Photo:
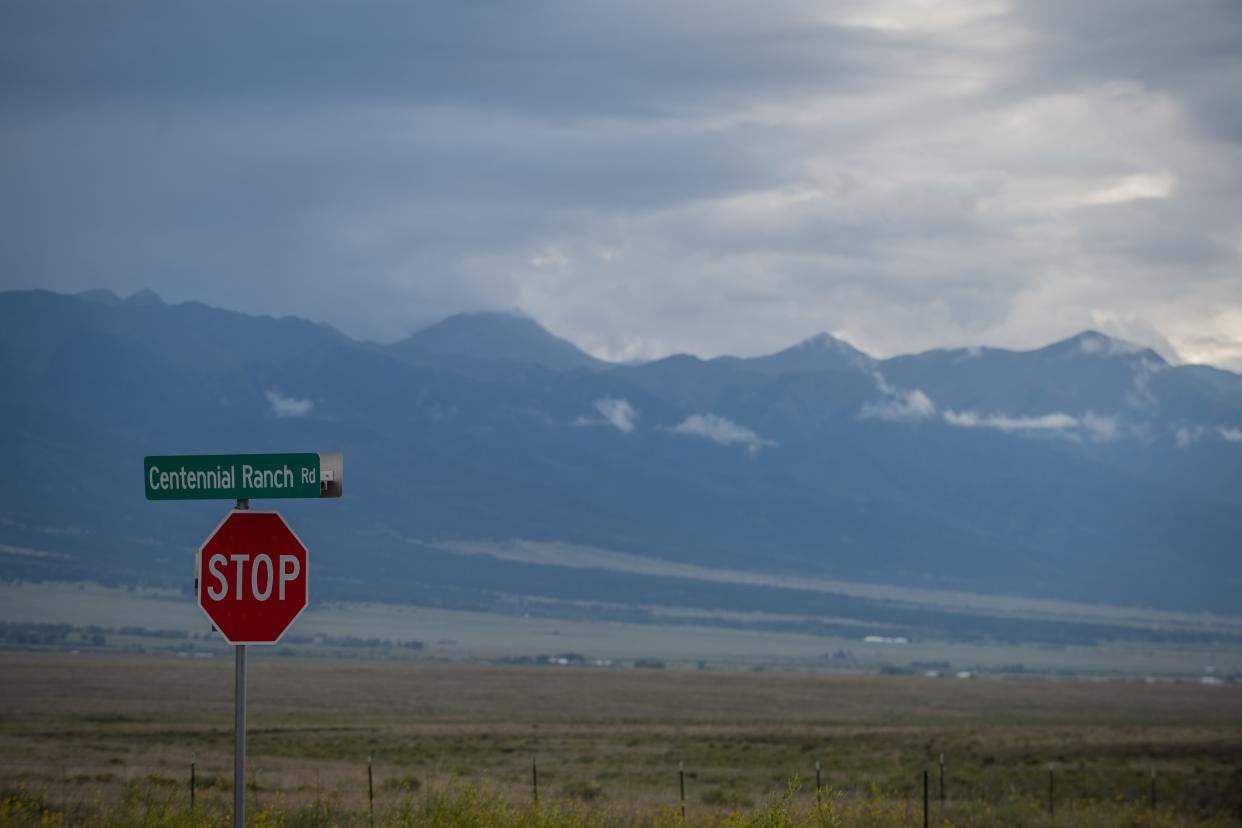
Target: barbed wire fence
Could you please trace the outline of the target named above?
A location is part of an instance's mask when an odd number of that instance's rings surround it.
[[[257,757],[246,784],[249,806],[340,808],[367,815],[369,824],[392,807],[429,803],[433,793],[461,785],[485,784],[513,801],[586,803],[607,798],[610,789],[632,805],[664,803],[682,814],[761,805],[746,797],[734,797],[708,784],[698,784],[700,774],[682,760],[668,765],[666,794],[611,778],[609,785],[581,780],[577,761],[546,755],[519,758],[479,779],[430,767],[422,772],[408,765],[385,765],[381,756],[367,755],[354,762],[309,762],[303,759]],[[882,795],[904,803],[914,823],[940,824],[964,803],[1024,801],[1047,812],[1050,823],[1062,811],[1077,804],[1109,801],[1144,806],[1153,814],[1162,807],[1162,777],[1155,767],[1098,769],[1083,765],[1036,764],[1020,768],[976,765],[955,781],[953,764],[942,755],[902,776],[903,782],[884,788],[841,779],[841,766],[818,761],[788,771],[785,792],[823,809],[826,797]],[[94,809],[138,796],[199,811],[224,813],[231,807],[232,768],[228,758],[194,754],[188,762],[161,761],[148,763],[126,761],[66,762],[0,759],[0,777],[6,793],[19,789],[66,815],[68,823]],[[1168,808],[1204,800],[1207,792],[1182,780],[1176,787],[1178,802],[1164,802]]]

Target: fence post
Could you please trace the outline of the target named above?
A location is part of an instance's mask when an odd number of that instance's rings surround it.
[[[1053,764],[1049,762],[1048,769],[1048,805],[1050,822],[1055,820],[1054,775]]]
[[[929,824],[929,771],[925,769],[923,771],[923,828],[928,828]]]
[[[1150,808],[1153,813],[1157,810],[1157,786],[1156,771],[1153,766],[1151,770],[1150,787]]]
[[[372,828],[374,827],[374,808],[373,785],[372,756],[368,754],[368,791],[369,813],[369,823]]]
[[[190,804],[191,812],[193,812],[195,808],[196,788],[196,756],[193,756],[192,759],[190,772]]]
[[[817,808],[822,811],[822,789],[821,766],[820,762],[816,761],[815,765],[816,775],[816,794]]]
[[[538,805],[539,798],[537,768],[537,760],[532,756],[532,778],[533,800],[535,805]]]
[[[945,758],[943,752],[939,754],[939,800],[941,815],[943,816],[945,801]]]
[[[679,761],[679,775],[680,797],[680,811],[682,820],[684,821],[686,815],[685,796],[685,786],[684,765],[684,761]]]

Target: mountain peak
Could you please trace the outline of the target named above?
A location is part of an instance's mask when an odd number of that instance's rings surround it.
[[[105,288],[88,290],[77,293],[77,297],[83,300],[97,304],[113,307],[124,305],[135,307],[161,306],[165,304],[161,297],[151,289],[142,289],[123,299],[113,291]]]
[[[823,350],[857,352],[853,346],[827,332],[820,332],[797,343],[788,350],[799,349],[819,349]]]
[[[1061,357],[1087,356],[1092,357],[1140,356],[1163,364],[1167,364],[1166,360],[1154,350],[1122,339],[1111,337],[1098,331],[1089,329],[1069,338],[1052,344],[1039,350],[1050,355]]]
[[[828,370],[870,371],[874,364],[873,358],[848,343],[826,332],[821,332],[799,342],[792,346],[774,354],[741,360],[747,367],[769,374],[796,373],[810,373]]]
[[[428,354],[477,360],[531,363],[556,371],[598,367],[601,362],[582,351],[572,343],[551,333],[532,317],[519,311],[474,311],[456,314],[440,321],[389,347],[400,355]]]
[[[161,296],[151,289],[142,289],[132,294],[124,300],[124,304],[135,307],[142,307],[161,306],[165,304]]]

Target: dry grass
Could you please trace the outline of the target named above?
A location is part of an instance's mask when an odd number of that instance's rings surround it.
[[[767,815],[795,777],[801,784],[788,803],[791,824],[813,824],[815,762],[848,824],[896,824],[868,816],[921,806],[921,772],[930,768],[935,799],[939,754],[946,754],[948,812],[953,824],[1041,824],[1051,761],[1065,825],[1073,809],[1095,815],[1077,824],[1231,824],[1242,812],[1242,695],[1237,687],[1027,679],[957,680],[771,673],[496,667],[398,662],[343,662],[283,658],[270,652],[252,659],[250,670],[250,770],[257,806],[292,824],[310,824],[316,806],[349,821],[366,810],[366,756],[373,756],[377,807],[392,824],[413,824],[447,792],[488,791],[498,799],[472,801],[470,814],[531,802],[531,760],[537,761],[544,808],[585,806],[609,824],[637,824],[635,814],[655,815],[678,801],[677,762],[685,762],[688,807],[694,819],[717,824],[731,812]],[[118,814],[132,800],[187,805],[190,762],[196,763],[199,805],[218,815],[230,799],[232,728],[232,660],[0,653],[0,789],[23,790],[58,813],[96,807]],[[1161,809],[1145,816],[1152,767],[1158,771]],[[514,810],[508,824],[533,824]]]
[[[339,661],[281,658],[276,650],[251,649],[250,698],[253,711],[273,721],[433,721],[514,722],[588,721],[869,722],[1019,721],[1031,723],[1170,722],[1212,724],[1242,724],[1242,694],[1237,686],[1209,687],[1188,683],[1058,681],[1038,678],[932,679],[918,677],[544,667],[503,667],[399,661]],[[194,659],[113,655],[0,653],[0,701],[6,722],[95,714],[195,722],[231,716],[233,667],[232,658]]]

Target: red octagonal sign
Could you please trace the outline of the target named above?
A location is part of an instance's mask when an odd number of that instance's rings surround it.
[[[199,605],[230,644],[274,644],[307,605],[307,550],[277,512],[236,510],[229,514],[199,550],[196,563],[196,581]]]

